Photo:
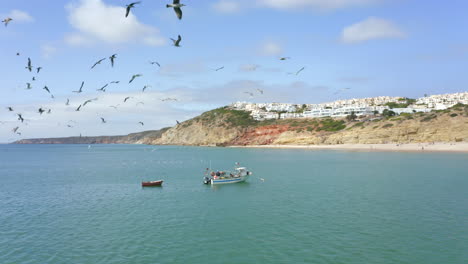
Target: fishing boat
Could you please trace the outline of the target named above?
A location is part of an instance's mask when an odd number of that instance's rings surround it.
[[[204,179],[204,183],[213,185],[222,184],[237,183],[246,181],[252,173],[252,172],[248,171],[246,167],[236,167],[234,172],[220,171],[214,172],[213,170],[210,174],[210,176],[205,176]]]
[[[149,187],[162,186],[163,180],[157,180],[159,181],[154,181],[142,182],[142,187]]]

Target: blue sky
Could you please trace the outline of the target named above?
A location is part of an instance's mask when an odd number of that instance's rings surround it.
[[[421,97],[425,94],[435,94],[467,91],[468,75],[465,71],[468,65],[468,20],[464,11],[468,9],[467,1],[455,0],[445,3],[440,1],[388,0],[249,0],[183,1],[184,18],[179,22],[172,10],[165,8],[165,1],[144,1],[135,7],[128,18],[124,17],[124,6],[130,2],[121,0],[71,0],[47,1],[15,0],[2,3],[0,18],[13,17],[7,27],[0,26],[1,87],[0,107],[0,143],[23,138],[59,136],[121,134],[175,125],[175,120],[185,120],[207,110],[235,101],[309,103],[385,95],[394,96]],[[111,68],[108,59],[91,71],[94,61],[118,53],[115,67]],[[39,74],[29,73],[25,68],[29,56],[34,65],[44,67]],[[100,98],[81,112],[74,111],[78,105],[91,98]],[[116,85],[110,85],[104,94],[95,90],[115,79],[121,82]],[[172,47],[170,38],[176,38],[179,33],[182,37],[181,48]],[[53,113],[40,115],[36,112],[39,107],[51,109]],[[77,89],[85,80],[84,93],[78,94],[70,92]],[[136,73],[144,75],[128,85],[129,78]],[[48,85],[54,96],[54,100],[41,88]],[[23,135],[16,135],[10,131],[17,126]],[[27,120],[21,124],[17,119],[18,112]],[[298,75],[287,75],[302,68],[306,69]],[[158,61],[162,67],[150,65],[148,61]],[[140,91],[144,85],[152,85],[144,93]],[[177,98],[179,101],[160,101],[164,98]],[[100,116],[109,120],[106,124],[100,124]],[[123,104],[123,97],[133,97],[128,103]],[[34,89],[25,90],[28,81]],[[336,94],[341,88],[351,88],[344,92]],[[292,58],[285,61],[278,60],[283,56]],[[13,113],[7,110],[8,105],[14,107]],[[117,110],[108,106],[120,104]],[[70,99],[70,106],[65,106],[66,99]],[[254,98],[245,92],[254,92]],[[256,89],[265,91],[262,96]],[[142,120],[146,126],[137,125]],[[223,66],[223,70],[213,71]]]

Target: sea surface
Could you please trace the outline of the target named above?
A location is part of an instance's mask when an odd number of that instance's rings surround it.
[[[431,153],[360,152],[323,150],[253,149],[128,145],[6,145],[0,145],[0,264],[47,263],[131,263],[135,264],[166,263],[327,263],[360,264],[365,263],[452,264],[468,264],[468,154]],[[206,167],[222,170],[233,169],[235,161],[255,172],[248,182],[213,187],[201,183]],[[163,187],[141,188],[141,181],[164,179]]]

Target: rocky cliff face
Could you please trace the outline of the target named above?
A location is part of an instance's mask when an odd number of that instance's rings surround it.
[[[170,129],[159,138],[148,142],[152,144],[199,145],[259,145],[278,144],[283,145],[336,144],[420,143],[425,142],[468,142],[468,106],[439,112],[427,113],[420,113],[380,119],[363,118],[363,120],[351,121],[327,118],[315,119],[293,119],[257,122],[235,112],[214,110],[188,121],[182,123]],[[248,118],[249,120],[241,122],[243,118]]]

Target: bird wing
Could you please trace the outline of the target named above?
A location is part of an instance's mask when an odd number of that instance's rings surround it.
[[[181,8],[177,7],[175,7],[174,10],[178,18],[178,19],[182,19],[182,15],[183,15]]]
[[[180,0],[173,0],[173,4],[180,4]]]
[[[126,9],[126,13],[125,17],[128,17],[131,7],[131,5],[128,5]]]

